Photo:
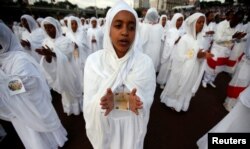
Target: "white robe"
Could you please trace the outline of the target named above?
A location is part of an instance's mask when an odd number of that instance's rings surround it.
[[[82,103],[82,96],[80,72],[78,67],[73,57],[73,44],[69,38],[62,36],[53,41],[49,38],[45,39],[44,44],[43,42],[44,47],[46,45],[55,52],[56,56],[52,58],[52,62],[50,63],[47,62],[43,56],[40,63],[44,71],[47,80],[50,86],[51,87],[56,91],[62,95],[62,101],[64,112],[68,114],[68,115],[72,114],[79,115],[81,111]]]
[[[67,140],[66,136],[67,134],[66,130],[63,127],[51,102],[51,97],[49,89],[44,77],[39,70],[39,66],[30,56],[25,53],[21,51],[13,51],[8,54],[4,59],[0,59],[0,65],[2,65],[0,75],[0,85],[1,91],[7,91],[5,92],[1,92],[0,99],[0,118],[10,121],[12,123],[24,145],[28,149],[55,149],[59,146],[62,147]],[[22,80],[22,81],[26,91],[27,92],[15,95],[11,96],[8,92],[7,80],[17,76]]]
[[[147,125],[149,118],[150,108],[152,103],[156,85],[155,82],[155,73],[152,61],[148,56],[140,52],[138,46],[139,35],[138,30],[138,20],[136,23],[136,31],[135,40],[124,57],[118,58],[110,39],[110,27],[114,16],[121,10],[126,10],[132,13],[137,18],[136,12],[124,2],[120,2],[115,7],[111,8],[107,15],[104,37],[104,49],[94,53],[88,57],[85,68],[84,85],[84,116],[86,124],[86,130],[88,138],[95,149],[143,149],[144,140],[147,130]],[[136,95],[138,96],[143,103],[143,108],[139,110],[139,116],[129,110],[125,110],[125,111],[114,109],[106,116],[104,116],[104,112],[101,108],[100,103],[100,99],[105,95],[108,88],[111,88],[113,92],[122,84],[131,92],[133,88],[137,89]]]
[[[87,42],[89,47],[91,51],[91,53],[93,53],[101,49],[102,46],[100,45],[104,44],[102,42],[101,36],[102,38],[101,32],[98,27],[94,28],[92,28],[92,27],[88,29],[87,34]],[[92,43],[92,39],[95,39],[96,41],[96,43]]]
[[[156,24],[152,25],[152,24],[143,23],[142,25],[141,23],[140,36],[142,40],[142,43],[143,53],[147,54],[152,60],[154,64],[155,71],[158,71],[160,63],[160,61],[161,55],[160,57],[161,51],[161,42],[162,36],[164,32],[164,31],[161,25],[160,24]]]

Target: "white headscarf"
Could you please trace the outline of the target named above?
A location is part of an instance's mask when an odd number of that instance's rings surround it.
[[[165,30],[168,29],[168,22],[167,24],[168,20],[167,15],[161,15],[159,23],[162,27],[162,22],[163,18],[166,18],[166,22],[164,27],[163,27]]]
[[[31,32],[36,29],[39,28],[39,27],[36,21],[32,16],[28,15],[22,15],[21,18],[22,20],[23,18],[27,20],[28,25]]]
[[[121,68],[115,83],[112,89],[114,89],[118,86],[122,84],[128,73],[132,67],[135,59],[137,50],[141,51],[140,50],[139,41],[139,31],[138,27],[139,21],[138,23],[138,18],[137,14],[134,9],[133,9],[128,5],[124,2],[122,3],[118,1],[118,4],[117,4],[107,13],[105,26],[104,30],[105,30],[104,34],[103,45],[104,50],[105,50],[111,54],[111,55],[117,59],[119,59],[117,55],[113,46],[112,42],[110,38],[110,29],[112,21],[116,14],[121,11],[125,10],[130,12],[135,16],[136,22],[136,30],[134,42],[132,43],[125,56],[121,58],[120,59],[122,61],[126,61]]]
[[[58,128],[61,124],[51,103],[51,96],[46,82],[42,74],[39,66],[37,62],[30,56],[21,50],[22,47],[12,32],[4,23],[0,22],[0,43],[4,50],[0,54],[0,63],[6,70],[9,74],[4,74],[0,67],[0,79],[12,77],[17,76],[22,80],[23,84],[26,88],[26,92],[24,93],[10,96],[6,88],[1,88],[1,93],[3,93],[3,96],[0,95],[1,100],[0,105],[3,103],[11,113],[8,115],[6,115],[7,120],[10,120],[14,117],[18,118],[22,123],[35,130],[42,132],[46,132],[54,130]],[[4,115],[8,113],[2,113],[2,106],[0,109],[0,117],[4,117]],[[19,63],[22,62],[22,64]]]
[[[0,51],[0,60],[2,54],[10,51],[14,51],[21,50],[23,49],[20,43],[17,38],[13,33],[12,35],[12,31],[2,22],[0,22],[0,44],[2,47],[2,49]]]
[[[156,8],[151,8],[147,11],[144,21],[144,23],[154,24],[158,23],[159,16],[157,11]]]
[[[175,13],[170,22],[169,28],[176,28],[176,23],[179,18],[183,18],[184,20],[184,16],[180,13]],[[181,28],[181,27],[180,26],[180,28]]]
[[[59,22],[60,21],[58,21],[52,17],[46,17],[42,22],[41,28],[42,26],[43,30],[45,30],[44,25],[47,24],[52,24],[56,29],[56,37],[54,38],[57,38],[61,36],[62,36],[62,31],[61,26]],[[47,36],[47,37],[51,38],[51,37],[46,34]]]
[[[205,18],[205,15],[201,13],[197,12],[198,13],[195,13],[188,17],[185,21],[185,31],[189,34],[195,39],[199,36],[197,35],[203,32],[202,31],[196,35],[196,23],[198,19],[202,16]],[[204,23],[205,25],[205,22]]]

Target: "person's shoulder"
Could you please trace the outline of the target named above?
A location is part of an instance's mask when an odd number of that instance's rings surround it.
[[[91,54],[87,57],[87,61],[96,61],[100,59],[101,57],[102,54],[103,56],[104,50],[99,50]]]
[[[141,52],[138,52],[137,55],[136,60],[137,58],[137,62],[143,64],[144,65],[145,64],[152,63],[153,66],[153,61],[152,60],[148,55]]]

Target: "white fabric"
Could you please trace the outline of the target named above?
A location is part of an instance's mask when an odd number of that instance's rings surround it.
[[[68,140],[66,139],[67,131],[63,128],[55,110],[51,102],[51,97],[49,88],[37,62],[31,57],[22,51],[22,48],[15,35],[11,33],[7,26],[0,22],[0,43],[4,50],[1,50],[0,57],[0,87],[1,91],[0,98],[0,118],[12,122],[17,132],[23,131],[23,135],[17,133],[27,149],[42,149],[46,148],[51,149],[55,149],[59,146],[63,146],[64,142]],[[21,79],[26,91],[26,92],[19,94],[14,95],[10,95],[8,91],[8,80],[14,77],[18,77]],[[29,132],[25,129],[23,128],[27,128]]]
[[[58,21],[51,17],[46,17],[42,23],[42,27],[44,30],[44,24],[52,24],[56,29],[56,35],[55,39],[53,39],[47,35],[48,37],[44,40],[43,45],[44,47],[48,46],[56,55],[56,57],[53,57],[51,63],[49,63],[42,57],[40,64],[44,71],[47,80],[50,86],[56,91],[62,95],[62,101],[64,112],[68,114],[68,115],[72,114],[72,113],[76,115],[80,114],[81,110],[82,103],[83,97],[82,99],[82,94],[80,78],[80,72],[76,62],[74,60],[72,51],[73,53],[74,46],[72,41],[68,38],[62,35],[62,31],[60,25]]]
[[[196,88],[197,80],[200,73],[204,73],[200,69],[200,60],[198,60],[197,55],[200,49],[198,39],[196,39],[195,26],[197,21],[199,17],[204,16],[204,15],[200,13],[192,14],[186,23],[187,34],[183,35],[177,45],[172,57],[173,57],[172,68],[169,79],[160,97],[162,102],[166,104],[167,106],[172,107],[178,112],[182,110],[187,111],[189,107],[190,100],[195,93],[197,91],[192,88]],[[192,50],[192,54],[190,56],[189,54]],[[200,37],[199,32],[197,37]]]
[[[96,51],[101,49],[102,46],[100,45],[104,44],[101,42],[104,41],[100,38],[102,38],[102,31],[101,31],[99,27],[98,29],[98,23],[97,19],[94,17],[92,17],[90,21],[90,26],[92,26],[88,29],[87,34],[87,41],[88,45],[91,50],[91,53],[96,52]],[[96,27],[94,29],[91,23],[94,19],[95,20],[97,21]],[[96,43],[92,43],[92,39],[95,39],[96,41]]]
[[[138,20],[136,23],[136,37],[131,47],[124,57],[118,59],[110,38],[110,28],[112,20],[117,13],[123,10],[129,11],[138,19],[134,10],[124,2],[120,2],[115,5],[108,13],[106,17],[106,23],[104,37],[104,49],[97,52],[89,56],[86,63],[84,81],[84,116],[86,123],[86,129],[88,138],[95,149],[142,149],[145,135],[147,130],[147,125],[149,118],[150,107],[153,101],[153,97],[155,89],[155,74],[152,62],[149,57],[143,54],[139,51],[138,40],[139,39],[138,32]],[[105,117],[100,105],[100,98],[106,94],[106,89],[111,87],[112,91],[123,84],[131,91],[134,88],[138,89],[136,93],[140,98],[143,103],[143,109],[139,111],[139,115],[136,115],[130,111],[113,110]]]
[[[180,37],[184,34],[183,33],[182,31],[177,29],[176,27],[176,23],[178,19],[182,17],[183,19],[183,15],[179,13],[177,13],[172,17],[171,22],[169,28],[169,29],[166,34],[166,40],[165,40],[163,52],[161,56],[161,64],[158,76],[157,77],[157,83],[162,84],[166,84],[167,81],[170,73],[172,60],[171,56],[173,51],[175,50],[175,41]]]
[[[250,133],[250,115],[249,117],[250,111],[250,87],[248,87],[248,88],[244,90],[245,91],[241,93],[239,98],[241,102],[238,102],[231,112],[230,112],[216,125],[197,141],[197,146],[198,144],[199,149],[206,149],[208,148],[207,135],[209,133],[216,132],[220,133],[221,132],[228,133],[226,132],[237,133]]]
[[[81,70],[81,81],[80,81],[82,86],[83,85],[83,81],[82,81],[84,73],[84,68],[86,60],[91,51],[90,50],[87,44],[87,38],[85,33],[83,29],[79,18],[72,16],[71,15],[68,19],[68,29],[66,33],[66,36],[72,40],[76,45],[77,43],[78,48],[74,50],[77,50],[79,54],[79,58],[76,58],[76,61],[79,66],[79,70]],[[74,32],[73,32],[71,24],[71,20],[72,22],[73,20],[77,22],[77,26],[78,26],[76,31]]]
[[[37,61],[38,62],[40,61],[41,57],[36,51],[35,53],[35,49],[40,48],[42,47],[42,43],[45,38],[45,34],[43,30],[40,28],[39,27],[35,19],[32,17],[28,15],[23,15],[21,18],[21,19],[24,18],[26,19],[30,29],[30,33],[27,29],[23,32],[22,31],[22,35],[21,39],[24,40],[28,41],[30,44],[30,48],[26,47],[24,48],[26,49],[25,52],[27,52],[33,56]]]
[[[163,34],[163,29],[161,25],[159,24],[154,24],[142,23],[140,29],[140,35],[143,52],[144,53],[148,55],[152,60],[153,61],[155,70],[158,71],[158,68],[160,64],[161,43],[161,39]]]

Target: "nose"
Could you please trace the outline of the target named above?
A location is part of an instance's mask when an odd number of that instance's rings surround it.
[[[123,26],[122,30],[122,34],[123,36],[127,36],[128,34],[128,27],[124,26]]]

